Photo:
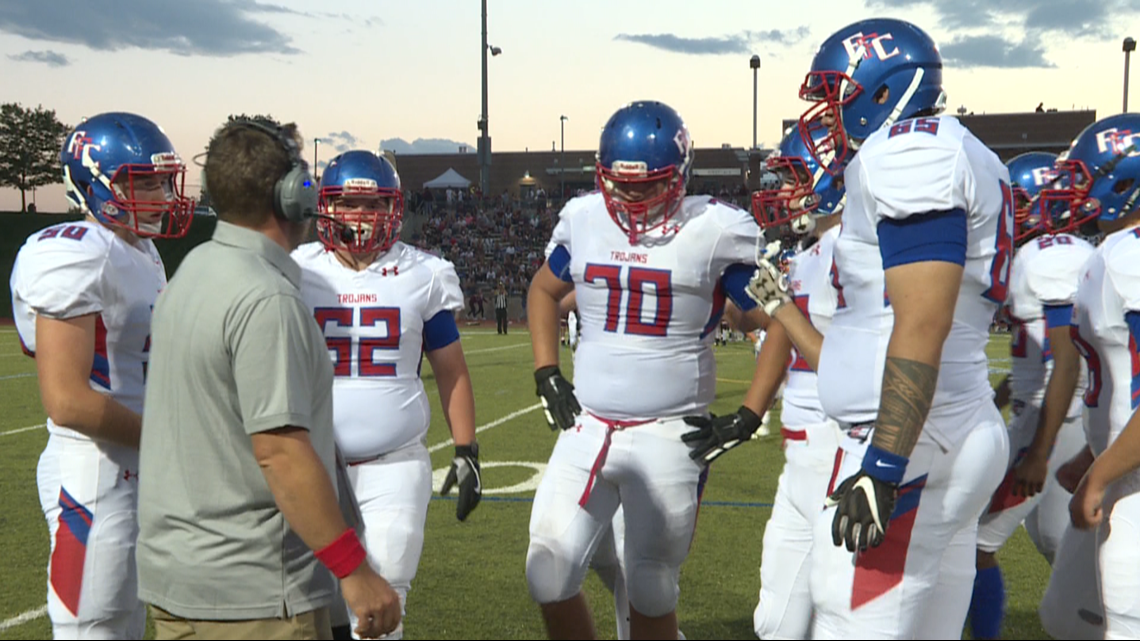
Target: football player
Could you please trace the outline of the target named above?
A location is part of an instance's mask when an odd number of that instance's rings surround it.
[[[530,525],[527,576],[531,597],[540,604],[549,635],[554,638],[592,638],[595,631],[581,588],[587,565],[620,503],[625,514],[623,552],[633,638],[676,638],[677,573],[688,552],[697,513],[699,480],[705,465],[748,438],[759,426],[763,405],[750,395],[736,412],[711,420],[706,412],[715,395],[715,360],[711,344],[727,294],[760,326],[768,320],[745,293],[760,233],[750,214],[707,197],[684,196],[694,157],[689,132],[676,112],[664,104],[645,101],[621,107],[603,127],[597,158],[597,192],[568,201],[553,233],[546,262],[531,282],[529,304],[537,389],[550,427],[560,434],[535,498]],[[574,289],[583,330],[575,361],[574,388],[558,369],[558,302]]]
[[[1140,115],[1128,113],[1102,119],[1086,128],[1071,144],[1067,157],[1057,163],[1062,187],[1041,192],[1047,222],[1066,232],[1094,223],[1107,235],[1083,270],[1073,314],[1073,339],[1088,368],[1089,382],[1084,398],[1088,414],[1088,441],[1096,458],[1074,494],[1070,505],[1072,522],[1078,527],[1098,529],[1100,585],[1106,620],[1104,639],[1140,638],[1140,588],[1135,579],[1140,568],[1140,551],[1135,544],[1140,536],[1140,499],[1137,469],[1140,465],[1136,406],[1140,384],[1138,345],[1140,341],[1140,192],[1140,136]]]
[[[767,159],[767,168],[782,178],[778,186],[753,194],[753,214],[761,228],[765,230],[791,224],[797,233],[811,233],[813,242],[803,251],[791,257],[788,266],[789,287],[796,305],[810,321],[789,337],[790,330],[776,323],[769,341],[783,343],[783,356],[789,360],[784,386],[780,428],[786,462],[778,483],[773,510],[764,530],[759,601],[754,613],[754,630],[759,639],[809,639],[812,607],[809,583],[815,517],[828,493],[838,445],[838,425],[825,415],[819,401],[815,371],[823,335],[835,311],[837,296],[829,278],[844,193],[841,179],[824,170],[809,153],[797,128],[787,131],[777,152]],[[768,386],[779,385],[779,380],[770,380]]]
[[[820,46],[800,93],[812,105],[800,119],[801,134],[817,161],[834,154],[833,162],[843,166],[847,200],[834,250],[832,282],[837,290],[837,308],[819,356],[818,381],[822,409],[841,426],[839,482],[816,523],[811,582],[815,638],[959,638],[967,612],[973,583],[977,519],[1001,479],[1008,454],[1008,437],[989,382],[986,349],[990,324],[1008,289],[1014,212],[1008,172],[999,159],[953,117],[943,116],[942,61],[934,41],[918,27],[897,19],[867,19],[840,29]],[[801,317],[774,265],[762,264],[753,289],[779,324],[786,315]]]
[[[1071,496],[1055,479],[1056,469],[1085,446],[1082,424],[1083,368],[1068,331],[1081,268],[1094,251],[1092,245],[1070,234],[1044,234],[1037,193],[1054,179],[1055,154],[1029,152],[1007,162],[1015,204],[1015,244],[1019,247],[1012,266],[1009,305],[1011,320],[1011,372],[1006,380],[1012,401],[1012,416],[1008,427],[1012,457],[1006,477],[993,496],[979,524],[976,578],[969,616],[974,639],[999,638],[1005,600],[1004,583],[995,555],[1022,522],[1039,550],[1051,564],[1069,520],[1067,510]]]
[[[423,548],[425,519],[432,491],[432,466],[424,441],[430,424],[430,406],[419,371],[425,354],[436,378],[441,404],[455,443],[454,459],[440,493],[458,485],[457,519],[465,520],[481,499],[479,452],[475,437],[473,392],[454,315],[463,309],[463,296],[453,264],[399,241],[404,203],[398,175],[389,161],[369,151],[348,151],[332,159],[321,177],[317,241],[300,246],[292,254],[303,270],[301,292],[324,333],[334,365],[334,429],[338,446],[348,464],[348,477],[363,516],[365,545],[371,562],[399,594],[403,611]],[[389,638],[402,638],[403,623],[399,627]]]
[[[42,402],[47,415],[48,442],[37,467],[37,483],[50,538],[47,605],[55,639],[142,638],[146,612],[138,597],[134,550],[137,534],[138,451],[153,304],[167,283],[163,263],[151,238],[178,238],[187,232],[194,204],[183,194],[185,167],[165,133],[149,119],[129,113],[107,113],[87,118],[65,137],[60,157],[68,203],[86,215],[82,221],[53,225],[30,236],[17,254],[10,282],[16,326],[25,352],[36,360]]]

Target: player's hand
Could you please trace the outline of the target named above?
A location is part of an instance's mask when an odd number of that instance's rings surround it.
[[[1103,509],[1103,501],[1106,487],[1094,480],[1090,480],[1091,475],[1087,474],[1081,480],[1074,493],[1069,505],[1071,521],[1074,527],[1083,530],[1089,530],[1098,526],[1103,520],[1105,516]]]
[[[1032,497],[1042,492],[1048,473],[1048,453],[1041,454],[1031,447],[1022,458],[1015,464],[1013,472],[1014,476],[1013,494],[1017,496]]]
[[[574,388],[563,376],[557,365],[540,368],[534,372],[537,388],[536,393],[542,401],[545,416],[549,425],[552,430],[566,430],[574,425],[576,417],[582,410],[573,392]]]
[[[459,521],[464,521],[467,517],[477,506],[481,499],[481,471],[478,459],[478,445],[474,442],[470,445],[455,447],[455,453],[450,470],[444,481],[440,491],[440,495],[447,495],[457,483],[459,488],[456,514]]]
[[[877,547],[883,542],[890,518],[893,512],[898,492],[898,484],[877,479],[861,471],[843,481],[839,486],[825,501],[825,507],[837,506],[832,525],[832,541],[837,547],[845,544],[849,552],[864,551],[869,547]]]
[[[353,573],[341,580],[341,588],[344,599],[349,608],[357,618],[356,634],[363,639],[376,638],[390,633],[396,629],[401,620],[401,607],[398,594],[386,580],[373,571],[366,560]]]
[[[760,258],[764,260],[771,261],[777,259],[782,249],[782,245],[780,240],[776,239],[766,244],[764,248],[761,251]]]
[[[761,418],[748,408],[741,406],[735,413],[718,417],[689,416],[684,418],[685,423],[699,429],[682,434],[680,439],[694,449],[689,453],[692,459],[706,465],[710,464],[725,452],[750,440],[752,435],[761,426]]]
[[[787,276],[766,258],[759,261],[755,272],[746,289],[748,296],[758,303],[768,316],[772,316],[779,307],[792,301]]]
[[[1059,467],[1055,475],[1058,482],[1065,490],[1071,494],[1075,492],[1081,480],[1088,470],[1094,460],[1091,451],[1087,445],[1079,453]]]

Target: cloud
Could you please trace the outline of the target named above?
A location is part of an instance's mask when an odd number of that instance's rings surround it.
[[[699,55],[750,54],[754,44],[779,44],[783,45],[794,44],[804,39],[811,32],[805,25],[792,30],[747,31],[719,37],[689,38],[667,33],[663,34],[628,34],[624,33],[614,36],[614,40],[644,44],[656,48],[677,53]]]
[[[66,56],[60,53],[48,50],[46,51],[29,51],[16,55],[8,55],[7,57],[12,60],[22,62],[34,62],[43,63],[53,67],[64,67],[71,63]]]
[[[399,154],[443,154],[458,153],[461,147],[465,147],[468,153],[475,153],[475,145],[451,140],[434,138],[430,139],[418,138],[410,143],[401,138],[393,138],[380,141],[381,150],[389,150]]]
[[[1047,31],[1078,37],[1109,37],[1118,32],[1122,21],[1113,18],[1140,10],[1140,0],[1023,0],[1016,2],[1012,0],[868,0],[868,7],[875,8],[901,9],[923,4],[932,7],[939,18],[939,26],[950,29],[990,27],[1006,18],[1013,22],[1012,26],[1031,32],[1026,36],[1035,40],[1041,32]]]
[[[321,138],[321,143],[327,145],[331,145],[338,154],[362,147],[360,139],[345,130],[340,132],[330,132]]]
[[[0,2],[0,31],[31,39],[84,45],[96,50],[115,51],[130,48],[168,51],[177,55],[231,56],[250,53],[296,54],[301,51],[293,46],[291,38],[270,26],[249,16],[261,14],[299,14],[283,6],[248,0],[53,0],[45,2]]]
[[[979,36],[962,36],[939,48],[943,58],[947,63],[965,68],[978,67],[1017,68],[1051,68],[1057,66],[1044,57],[1044,48],[1039,42],[1035,43],[1028,38],[1019,43],[1010,41],[996,35],[983,35]]]
[[[230,0],[239,10],[249,13],[271,13],[309,17],[315,17],[341,19],[361,24],[365,26],[382,25],[383,21],[376,17],[366,17],[342,13],[320,12],[315,13],[299,11],[280,5],[257,2],[257,0]]]

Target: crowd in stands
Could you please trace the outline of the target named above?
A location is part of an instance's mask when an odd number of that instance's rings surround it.
[[[468,302],[468,316],[485,318],[488,305],[484,305],[491,295],[492,290],[502,283],[511,297],[525,296],[530,280],[546,258],[544,250],[553,229],[554,217],[545,211],[536,209],[526,213],[514,207],[483,207],[472,206],[453,209],[435,209],[411,237],[412,244],[448,260],[454,264]]]
[[[510,296],[525,299],[530,280],[545,260],[545,248],[557,220],[558,204],[547,200],[545,193],[527,193],[531,197],[521,201],[504,194],[493,198],[475,199],[456,190],[449,199],[445,193],[430,194],[426,191],[421,194],[411,194],[409,200],[409,214],[420,219],[413,232],[405,237],[413,245],[451,261],[456,267],[468,304],[467,319],[484,319],[493,312],[492,292],[501,282]],[[745,209],[749,204],[749,192],[742,186],[734,191],[695,186],[689,194],[708,194]]]

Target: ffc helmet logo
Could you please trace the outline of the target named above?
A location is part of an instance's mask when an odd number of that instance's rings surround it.
[[[690,149],[691,143],[687,129],[687,128],[681,126],[674,138],[674,141],[682,155],[688,155]]]
[[[78,130],[73,133],[68,145],[68,152],[72,154],[73,159],[78,159],[86,153],[86,149],[89,148],[96,150],[101,150],[101,145],[92,144],[94,139],[87,136],[85,131]]]
[[[1097,133],[1096,137],[1098,150],[1103,153],[1111,151],[1116,154],[1126,154],[1130,156],[1140,156],[1140,133],[1134,133],[1129,130],[1120,130],[1114,127]]]
[[[843,40],[843,44],[850,59],[854,60],[861,55],[861,59],[868,60],[876,57],[880,60],[885,60],[900,54],[898,47],[893,45],[893,35],[889,33],[881,35],[873,33],[865,35],[860,31]],[[884,41],[891,40],[893,48],[888,52]]]
[[[1054,169],[1046,167],[1040,167],[1032,170],[1033,180],[1035,185],[1040,187],[1048,184],[1057,179],[1058,175]]]

